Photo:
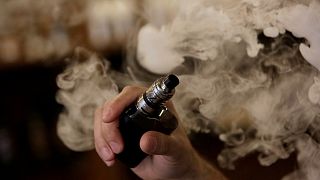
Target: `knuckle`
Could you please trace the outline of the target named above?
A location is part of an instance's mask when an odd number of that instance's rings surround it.
[[[103,110],[105,114],[109,109],[114,109],[114,107],[116,103],[115,101],[110,101],[104,106]]]
[[[103,109],[105,109],[109,107],[111,103],[110,99],[109,101],[105,101],[105,103],[103,105]]]
[[[126,86],[125,86],[122,91],[125,92],[130,91],[134,91],[142,89],[141,88],[141,87],[130,85]]]
[[[111,101],[107,101],[104,106],[102,110],[102,115],[104,116],[113,110],[117,108],[117,99],[115,99]]]

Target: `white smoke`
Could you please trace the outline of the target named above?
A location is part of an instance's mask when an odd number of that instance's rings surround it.
[[[57,84],[60,89],[57,94],[57,101],[65,106],[67,109],[60,114],[57,127],[59,136],[68,147],[74,150],[80,151],[87,150],[94,148],[93,139],[93,115],[96,108],[104,103],[107,99],[111,99],[119,92],[117,87],[107,73],[109,68],[109,64],[104,64],[104,61],[95,54],[78,47],[75,51],[75,56],[69,60],[71,63],[67,69],[57,77]]]
[[[319,70],[320,66],[319,58],[320,54],[319,50],[320,48],[320,22],[319,24],[320,15],[319,8],[320,10],[320,5],[319,1],[315,0],[310,3],[310,6],[300,5],[301,4],[289,8],[285,8],[280,12],[278,16],[278,20],[282,23],[287,30],[293,32],[295,36],[299,37],[303,37],[307,39],[309,44],[301,44],[299,48],[301,53],[306,60],[315,67]]]
[[[317,142],[313,139],[308,136],[302,136],[297,139],[296,143],[296,147],[298,152],[298,156],[297,159],[299,163],[299,170],[296,171],[284,177],[283,180],[302,180],[300,179],[314,180],[318,179],[320,175],[320,170],[319,172],[320,166],[320,162],[319,164],[320,158],[320,150],[319,141]]]
[[[90,70],[91,78],[80,81],[82,91],[77,91],[77,86],[69,93],[70,97],[79,98],[93,96],[89,102],[84,101],[79,104],[73,104],[60,101],[67,107],[69,114],[77,113],[77,131],[67,130],[65,134],[60,133],[62,139],[67,139],[72,145],[79,134],[89,145],[83,146],[68,145],[78,150],[92,148],[92,117],[81,118],[82,106],[92,103],[96,105],[100,104],[106,99],[112,98],[117,92],[116,84],[121,87],[131,79],[141,82],[150,80],[147,76],[152,72],[153,76],[170,73],[178,73],[181,81],[174,99],[177,111],[184,125],[191,131],[213,133],[218,134],[221,141],[225,142],[225,147],[218,158],[220,166],[227,168],[234,168],[233,162],[255,151],[259,153],[258,159],[261,165],[268,166],[280,159],[287,159],[293,151],[298,152],[299,169],[283,179],[306,179],[313,180],[318,178],[320,163],[318,153],[320,137],[319,115],[320,87],[319,83],[320,21],[320,2],[316,0],[303,0],[299,1],[285,0],[271,0],[267,1],[259,0],[204,0],[194,1],[190,0],[160,1],[144,0],[142,15],[146,23],[140,30],[137,36],[136,59],[128,56],[125,69],[129,70],[130,77],[122,72],[96,73]],[[57,128],[69,129],[76,116],[64,116],[60,121],[65,123]],[[92,88],[102,80],[116,83],[103,88],[98,88],[100,93],[93,93]],[[88,67],[94,62],[89,61],[72,67],[76,69]],[[104,93],[109,94],[103,98],[98,98]],[[144,69],[137,69],[137,63]],[[127,62],[133,58],[135,62]],[[141,77],[142,72],[147,75]],[[87,133],[80,133],[85,129]],[[92,107],[89,114],[92,115]]]

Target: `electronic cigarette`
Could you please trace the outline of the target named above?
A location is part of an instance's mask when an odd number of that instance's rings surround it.
[[[168,75],[157,80],[139,97],[137,101],[128,107],[121,115],[119,121],[119,129],[121,133],[122,137],[124,141],[124,149],[121,153],[117,154],[117,159],[118,159],[128,166],[132,168],[138,165],[147,155],[140,148],[140,140],[143,134],[148,131],[156,131],[161,132],[168,135],[177,128],[178,122],[175,116],[166,108],[165,103],[167,101],[173,96],[175,92],[175,88],[179,83],[179,79],[174,75]]]

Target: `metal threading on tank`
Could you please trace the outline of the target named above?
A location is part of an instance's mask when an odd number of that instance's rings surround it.
[[[152,114],[156,109],[155,110],[156,106],[158,108],[162,106],[165,111],[166,109],[163,105],[164,102],[168,100],[174,95],[175,91],[174,89],[170,89],[166,86],[164,82],[169,78],[167,77],[163,78],[161,78],[156,81],[152,85],[144,94],[140,96],[137,102],[136,107],[139,111],[145,114]]]

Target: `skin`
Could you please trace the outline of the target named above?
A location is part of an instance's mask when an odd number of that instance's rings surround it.
[[[190,142],[182,126],[180,124],[175,131],[169,136],[158,132],[152,131],[147,132],[141,137],[140,144],[141,149],[146,153],[149,154],[138,166],[132,169],[133,172],[143,179],[206,179],[215,180],[226,179],[218,170],[214,168],[197,154]],[[138,98],[145,90],[145,88],[132,86],[126,86],[119,95],[96,110],[95,115],[94,129],[95,147],[98,154],[107,166],[112,166],[116,162],[115,155],[121,152],[124,146],[121,135],[118,129],[119,117],[123,110]],[[172,103],[168,101],[167,106],[171,112],[178,116]]]

